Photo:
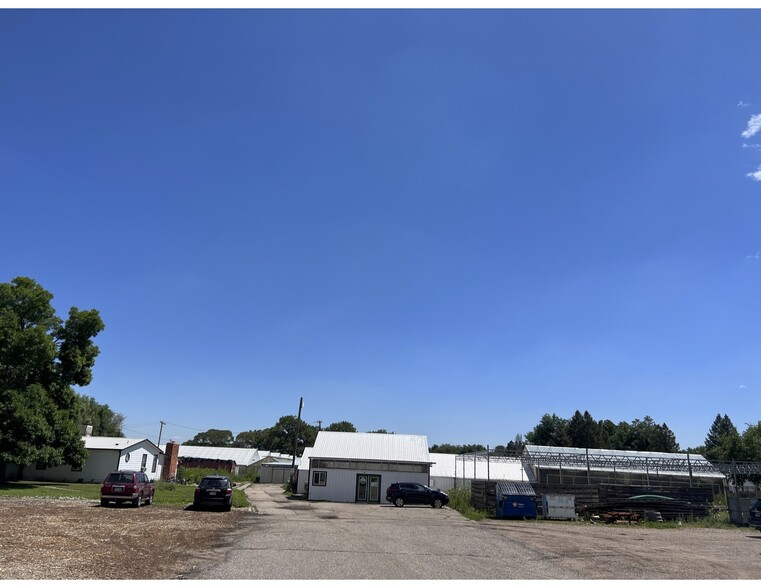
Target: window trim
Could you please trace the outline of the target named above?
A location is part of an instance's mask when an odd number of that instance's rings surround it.
[[[314,470],[312,473],[312,486],[318,486],[323,487],[327,485],[327,471],[321,470]]]

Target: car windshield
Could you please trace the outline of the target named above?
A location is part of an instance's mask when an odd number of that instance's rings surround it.
[[[206,479],[202,479],[199,485],[200,488],[227,488],[227,479],[216,479],[212,478],[210,479]]]
[[[110,483],[132,483],[133,479],[133,475],[124,473],[113,473],[108,476],[106,481]]]

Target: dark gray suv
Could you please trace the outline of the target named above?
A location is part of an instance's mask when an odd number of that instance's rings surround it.
[[[407,504],[427,504],[435,508],[440,508],[449,502],[448,495],[440,491],[432,489],[422,484],[416,483],[394,483],[387,488],[386,495],[386,501],[393,503],[396,507],[401,507]]]
[[[220,507],[228,511],[232,509],[233,491],[235,485],[228,477],[216,475],[210,475],[201,479],[198,486],[195,490],[194,496],[193,507],[197,509],[202,506],[216,507]]]

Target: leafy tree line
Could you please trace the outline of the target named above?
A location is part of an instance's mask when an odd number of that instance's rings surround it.
[[[313,446],[320,429],[292,415],[287,415],[281,417],[273,426],[265,429],[244,431],[234,436],[231,430],[211,429],[207,431],[200,432],[191,439],[183,443],[184,445],[226,447],[254,448],[281,453],[293,454],[294,442],[298,429],[298,454],[300,455],[305,447]],[[321,430],[344,432],[357,432],[356,427],[350,421],[339,421],[329,425]],[[388,433],[384,428],[369,432],[381,433]]]
[[[93,365],[100,349],[91,340],[105,328],[97,310],[81,310],[71,306],[66,321],[57,317],[51,303],[53,295],[29,277],[16,277],[9,283],[0,283],[0,477],[5,473],[5,463],[25,464],[40,463],[50,466],[66,464],[81,466],[87,456],[81,436],[81,418],[97,412],[101,418],[99,426],[110,419],[115,424],[112,416],[75,392],[73,386],[86,386],[91,382]]]
[[[726,414],[717,414],[709,430],[703,445],[689,451],[699,453],[711,461],[761,461],[761,420],[754,425],[748,424],[746,430],[741,434]]]
[[[578,409],[569,420],[553,414],[545,414],[533,430],[526,434],[526,443],[562,447],[569,447],[664,452],[679,452],[679,445],[674,434],[666,424],[658,424],[649,416],[645,416],[642,420],[636,419],[631,422],[622,421],[617,424],[610,420],[595,420],[587,410],[582,414]]]

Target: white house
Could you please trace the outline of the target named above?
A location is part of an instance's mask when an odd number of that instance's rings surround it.
[[[308,499],[342,502],[379,503],[385,500],[385,489],[393,482],[415,482],[425,484],[429,483],[430,460],[426,436],[370,433],[356,433],[319,431],[314,446],[307,455],[308,459],[302,458],[302,464],[308,461]],[[302,481],[298,490],[303,491]]]
[[[84,436],[83,439],[88,456],[82,468],[75,468],[69,465],[50,467],[46,467],[40,464],[29,464],[24,467],[23,479],[42,481],[101,483],[110,472],[118,470],[137,471],[144,471],[152,481],[160,479],[163,462],[163,453],[154,443],[144,438],[99,437]]]

